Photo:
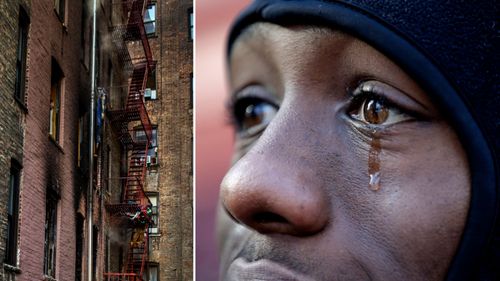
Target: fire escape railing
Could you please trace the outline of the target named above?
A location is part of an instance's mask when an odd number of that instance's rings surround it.
[[[127,175],[124,179],[124,191],[120,203],[105,205],[110,216],[118,217],[128,222],[124,224],[131,232],[129,247],[127,253],[127,260],[120,272],[107,272],[103,273],[105,281],[144,281],[143,276],[148,258],[149,239],[148,228],[151,222],[151,204],[144,190],[145,176],[147,169],[146,161],[152,138],[152,125],[144,101],[144,92],[149,74],[154,70],[155,63],[152,59],[152,54],[145,29],[143,16],[146,8],[149,4],[149,0],[123,0],[124,13],[128,15],[127,25],[117,27],[119,40],[128,41],[141,41],[144,53],[142,59],[138,60],[136,56],[132,62],[132,69],[125,108],[111,111],[110,115],[112,126],[120,142],[128,151],[128,168]],[[132,57],[124,55],[118,51],[120,57]],[[140,131],[144,138],[136,136]],[[141,124],[131,129],[134,124]]]

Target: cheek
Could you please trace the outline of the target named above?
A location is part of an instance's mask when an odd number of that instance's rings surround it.
[[[348,242],[354,245],[351,250],[371,268],[380,268],[380,264],[390,264],[405,271],[402,275],[420,276],[443,278],[449,264],[458,245],[465,223],[469,203],[470,191],[469,171],[464,151],[451,129],[446,124],[436,123],[381,139],[378,155],[380,174],[380,188],[376,191],[370,188],[369,180],[371,158],[373,158],[373,144],[370,140],[350,137],[351,146],[344,150],[351,155],[345,162],[351,171],[348,175],[342,175],[347,181],[333,192],[336,203],[337,215],[346,218],[340,228],[352,231],[351,239],[356,239],[358,243]]]

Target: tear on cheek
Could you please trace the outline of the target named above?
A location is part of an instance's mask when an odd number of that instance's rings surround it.
[[[368,166],[369,188],[373,191],[377,191],[381,188],[380,182],[381,178],[380,165],[380,155],[381,149],[380,138],[376,135],[371,139],[368,160]]]

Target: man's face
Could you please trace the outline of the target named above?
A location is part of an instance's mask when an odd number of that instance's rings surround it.
[[[265,23],[252,25],[234,44],[229,63],[230,83],[232,94],[229,108],[236,128],[236,145],[234,165],[227,174],[221,186],[221,208],[219,226],[223,280],[443,280],[458,244],[465,224],[470,194],[469,173],[465,154],[455,134],[441,114],[415,82],[390,60],[365,43],[345,34],[318,27],[295,27],[287,28]]]

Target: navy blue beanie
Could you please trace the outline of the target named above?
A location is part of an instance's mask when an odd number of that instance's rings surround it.
[[[496,0],[480,0],[476,1],[458,0],[443,1],[429,0],[402,1],[380,0],[356,0],[330,1],[312,0],[300,1],[256,0],[236,20],[230,33],[227,52],[229,56],[234,42],[246,27],[256,22],[268,22],[284,26],[301,25],[317,25],[341,30],[366,42],[394,61],[418,83],[444,113],[457,133],[467,154],[471,173],[471,201],[466,224],[459,247],[447,275],[447,280],[500,280],[500,102],[498,41],[500,37]]]

